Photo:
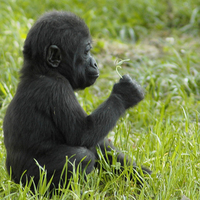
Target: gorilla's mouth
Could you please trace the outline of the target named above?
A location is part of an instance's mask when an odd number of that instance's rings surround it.
[[[87,87],[93,85],[98,77],[99,77],[99,73],[97,74],[88,74],[88,75],[87,84],[86,82]]]
[[[99,73],[95,73],[97,74],[88,74],[89,77],[94,78],[98,78],[99,77]]]

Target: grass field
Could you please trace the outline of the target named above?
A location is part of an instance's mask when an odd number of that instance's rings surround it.
[[[19,80],[19,71],[23,62],[22,53],[23,43],[29,29],[37,17],[46,11],[54,9],[71,11],[82,17],[90,28],[94,41],[93,53],[98,63],[101,74],[95,85],[77,93],[78,100],[89,115],[95,108],[109,96],[113,85],[120,78],[116,72],[114,63],[116,59],[131,59],[118,70],[122,75],[128,73],[144,87],[146,95],[144,100],[134,108],[130,109],[119,121],[108,137],[112,139],[115,145],[125,153],[134,158],[139,165],[144,165],[152,169],[153,173],[144,184],[143,188],[136,186],[134,182],[128,179],[124,180],[122,176],[114,174],[112,168],[107,167],[106,171],[94,170],[87,178],[87,182],[82,179],[78,180],[78,175],[74,175],[72,182],[72,190],[66,189],[59,197],[56,193],[50,198],[55,199],[137,199],[153,199],[158,200],[185,199],[200,200],[200,85],[200,4],[198,0],[163,0],[159,1],[153,0],[144,0],[135,2],[131,0],[100,0],[95,1],[67,0],[56,1],[50,0],[41,1],[37,0],[0,0],[0,138],[0,199],[14,199],[18,200],[33,199],[49,199],[43,195],[48,188],[45,184],[41,185],[36,195],[31,195],[28,184],[25,188],[11,181],[5,169],[5,161],[6,153],[3,141],[3,135],[2,124],[6,109],[14,94]]]

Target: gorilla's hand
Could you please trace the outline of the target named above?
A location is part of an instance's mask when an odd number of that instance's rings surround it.
[[[129,75],[124,75],[120,80],[119,82],[114,85],[112,92],[112,94],[114,94],[118,96],[122,102],[125,108],[126,109],[127,109],[135,105],[141,101],[144,97],[144,92],[141,86],[134,80],[133,81]]]

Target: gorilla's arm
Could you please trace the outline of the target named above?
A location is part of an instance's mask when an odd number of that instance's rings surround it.
[[[85,118],[86,124],[84,133],[84,137],[81,137],[80,144],[81,146],[85,146],[90,147],[95,145],[104,138],[115,125],[120,116],[125,113],[125,108],[120,99],[117,95],[113,94],[111,94],[109,98],[104,102],[92,113],[88,116]]]
[[[64,136],[68,145],[81,146],[91,147],[97,145],[98,142],[102,140],[115,125],[120,116],[125,112],[125,108],[120,100],[114,93],[91,114],[87,115],[80,105],[69,82],[65,78],[64,83],[58,82],[52,88],[52,93],[53,99],[52,97],[51,113],[54,122],[57,127]]]
[[[115,125],[120,116],[124,113],[126,109],[136,104],[143,99],[143,93],[139,89],[132,81],[129,76],[124,76],[123,80],[120,80],[120,82],[114,85],[112,92],[109,98],[97,108],[94,112],[89,115],[87,115],[80,105],[76,98],[73,90],[71,86],[67,80],[62,80],[66,83],[57,82],[53,92],[53,105],[50,107],[53,109],[51,113],[52,113],[54,121],[57,127],[64,136],[68,145],[82,146],[91,147],[97,145],[108,133]],[[122,88],[126,83],[126,92]]]

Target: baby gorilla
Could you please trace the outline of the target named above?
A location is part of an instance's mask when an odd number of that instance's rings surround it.
[[[88,28],[82,19],[71,13],[54,11],[45,14],[38,20],[30,30],[25,41],[23,53],[24,57],[24,62],[21,72],[20,82],[15,95],[8,108],[5,117],[3,126],[4,134],[4,140],[7,152],[6,165],[9,174],[12,170],[12,178],[17,184],[21,180],[23,184],[32,177],[37,186],[39,179],[39,169],[37,163],[47,170],[47,178],[49,181],[53,175],[52,187],[58,187],[59,181],[62,179],[61,174],[66,161],[66,155],[69,159],[67,177],[70,178],[73,167],[72,162],[75,168],[80,164],[82,169],[85,169],[86,174],[90,173],[97,164],[98,157],[97,148],[99,148],[109,163],[112,164],[112,157],[109,153],[109,151],[116,149],[106,137],[109,132],[115,125],[118,119],[125,113],[126,109],[134,106],[142,100],[144,96],[142,88],[127,75],[123,76],[118,83],[115,84],[108,99],[89,115],[87,115],[78,102],[73,90],[83,89],[93,84],[99,76],[99,71],[95,59],[91,56],[90,51],[92,47],[91,37]],[[123,170],[124,162],[136,169],[136,165],[130,158],[126,157],[120,152],[118,151],[117,161],[121,163],[121,170]],[[142,168],[143,172],[151,175],[150,169]]]

